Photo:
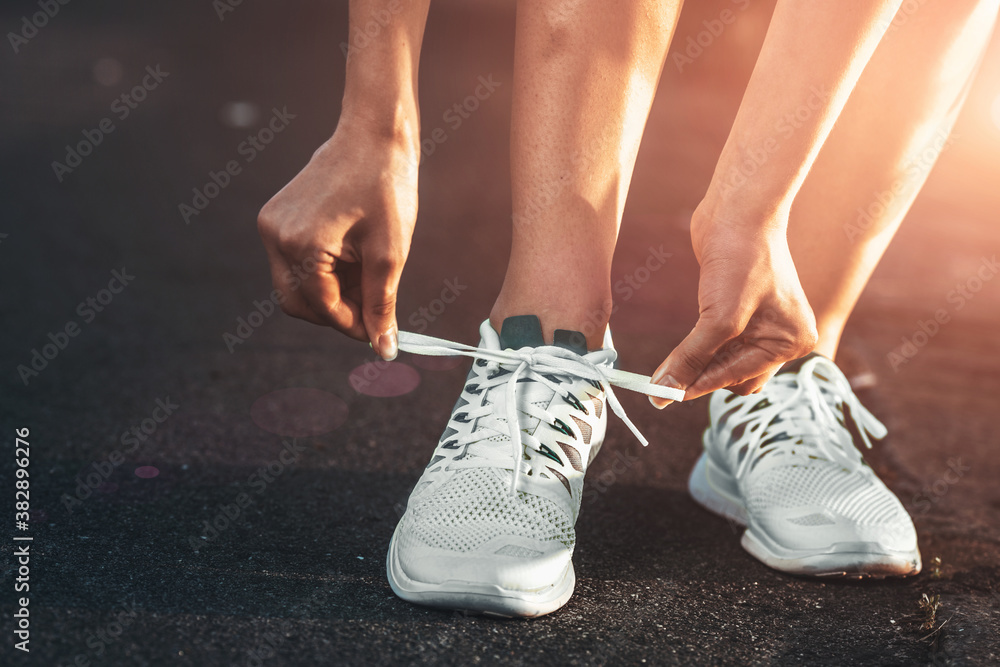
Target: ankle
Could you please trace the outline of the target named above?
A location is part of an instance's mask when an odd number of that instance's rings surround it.
[[[812,351],[820,354],[832,360],[835,360],[843,331],[843,324],[839,322],[839,325],[824,326],[819,328],[819,337],[817,342]]]

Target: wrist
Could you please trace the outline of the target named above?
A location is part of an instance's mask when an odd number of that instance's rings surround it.
[[[367,104],[359,103],[349,103],[346,99],[337,125],[336,134],[366,139],[378,143],[386,148],[403,152],[411,156],[419,156],[420,146],[420,131],[419,114],[414,105],[399,100]]]
[[[419,110],[415,69],[411,68],[403,54],[393,52],[386,54],[374,51],[363,53],[349,61],[338,129],[343,126],[350,131],[365,133],[399,145],[403,148],[416,148],[419,152]]]
[[[692,215],[692,225],[702,224],[723,225],[730,228],[764,232],[772,231],[785,233],[787,228],[792,199],[778,194],[767,194],[759,191],[743,190],[737,191],[716,186],[714,181]]]
[[[776,242],[786,242],[788,222],[787,212],[774,206],[759,205],[755,202],[728,201],[723,203],[705,198],[696,208],[692,215],[690,231],[693,246],[700,262],[700,252],[711,238],[724,238],[740,246],[769,247]]]

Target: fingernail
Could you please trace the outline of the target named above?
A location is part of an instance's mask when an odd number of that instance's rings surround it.
[[[661,399],[656,397],[650,396],[649,399],[650,403],[658,410],[662,410],[675,401],[665,399]]]
[[[664,368],[656,372],[651,379],[652,383],[674,388],[682,388],[680,383],[671,375],[667,374],[667,369]]]
[[[379,353],[382,358],[387,361],[391,361],[395,359],[398,353],[397,338],[395,330],[391,330],[380,335],[379,340]]]

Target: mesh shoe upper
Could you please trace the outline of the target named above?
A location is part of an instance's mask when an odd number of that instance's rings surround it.
[[[495,468],[470,468],[457,471],[437,488],[436,492],[411,500],[403,535],[407,545],[416,544],[454,552],[470,552],[497,538],[516,537],[535,542],[555,542],[572,549],[574,539],[573,517],[559,503],[524,492],[519,492],[516,500],[509,497],[510,473],[503,474]]]
[[[768,383],[760,394],[742,397],[723,390],[713,394],[710,407],[711,423],[706,440],[706,453],[715,464],[733,475],[751,523],[777,544],[790,549],[824,548],[835,544],[876,543],[889,550],[904,551],[916,548],[916,537],[911,520],[896,496],[878,479],[855,446],[851,427],[866,446],[871,446],[869,435],[883,437],[886,429],[860,404],[842,373],[829,359],[815,354],[786,367]]]
[[[512,388],[510,382],[511,365],[476,359],[451,418],[426,469],[414,489],[397,532],[400,562],[410,576],[425,582],[467,577],[523,588],[539,585],[553,577],[553,568],[563,569],[568,565],[575,542],[574,526],[580,505],[586,468],[601,446],[606,426],[605,393],[598,381],[525,369]],[[500,339],[487,321],[481,328],[481,349],[500,350]],[[516,445],[512,444],[508,405],[512,397],[521,433]],[[615,355],[611,349],[585,355],[593,363],[610,365]],[[573,355],[561,349],[557,354]]]

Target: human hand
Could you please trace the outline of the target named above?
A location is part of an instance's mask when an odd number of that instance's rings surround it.
[[[693,330],[669,355],[653,375],[653,382],[686,390],[686,401],[722,388],[744,395],[759,391],[784,362],[798,358],[812,351],[817,339],[815,318],[799,281],[786,241],[787,216],[782,213],[730,215],[724,217],[704,212],[704,201],[692,218],[692,244],[700,265],[699,294],[699,318]],[[650,398],[655,407],[664,408],[670,401]]]
[[[370,341],[374,350],[384,359],[393,359],[397,352],[396,296],[401,272],[407,257],[417,214],[417,170],[420,149],[365,131],[347,129],[343,126],[314,153],[308,165],[265,205],[258,215],[258,228],[269,258],[274,287],[282,294],[281,307],[287,314],[321,325],[330,326],[357,340]],[[291,275],[302,276],[302,267],[307,275],[300,282]]]

